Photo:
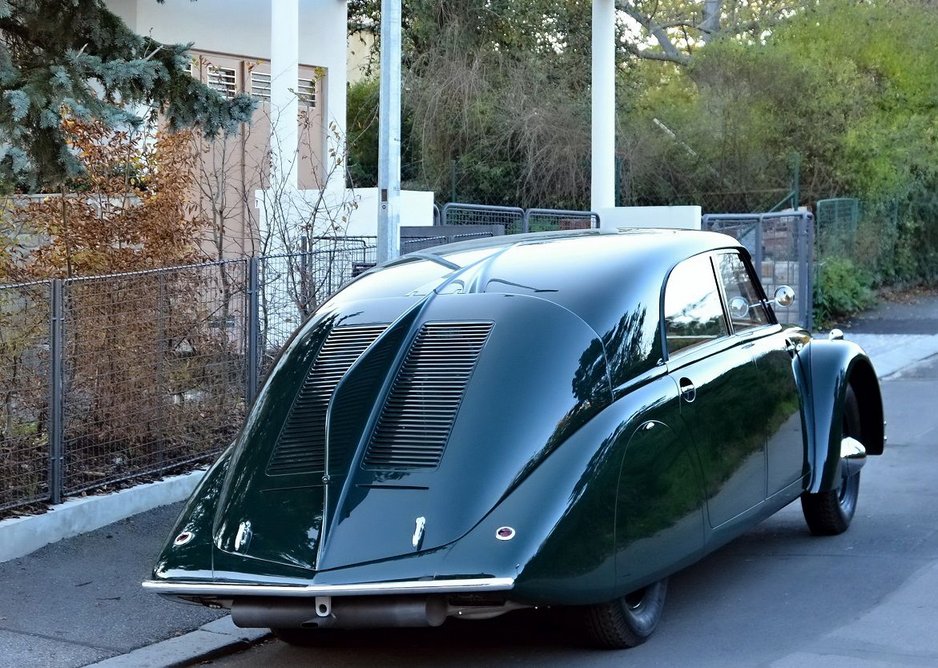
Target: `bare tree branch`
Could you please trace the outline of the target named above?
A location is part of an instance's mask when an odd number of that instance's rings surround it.
[[[630,51],[643,58],[673,62],[686,65],[689,61],[689,56],[681,52],[670,38],[665,27],[657,23],[650,17],[640,12],[634,3],[623,0],[618,0],[616,4],[617,8],[624,12],[643,27],[656,41],[661,49],[661,53],[647,49],[629,48]]]

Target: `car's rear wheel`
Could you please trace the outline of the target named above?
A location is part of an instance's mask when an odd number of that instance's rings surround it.
[[[661,618],[667,593],[667,579],[665,578],[623,597],[604,604],[594,605],[586,608],[585,623],[588,636],[597,646],[613,649],[621,649],[633,647],[643,643],[653,634]]]
[[[847,466],[841,466],[843,473],[838,487],[832,490],[816,493],[804,493],[801,498],[802,507],[805,519],[812,534],[819,535],[837,535],[847,530],[855,513],[859,494],[860,472],[849,475]],[[848,386],[846,391],[843,420],[843,437],[851,437],[862,442],[861,436],[859,407],[853,388]]]

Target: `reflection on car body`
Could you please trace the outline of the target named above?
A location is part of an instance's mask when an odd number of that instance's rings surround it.
[[[599,645],[624,648],[645,641],[662,614],[668,577],[800,497],[811,532],[830,535],[847,529],[856,508],[860,469],[867,455],[883,453],[882,402],[873,366],[860,348],[844,340],[814,340],[804,329],[779,324],[742,247],[729,237],[708,232],[635,230],[522,235],[445,246],[366,271],[316,311],[287,344],[235,441],[207,474],[178,521],[146,587],[167,596],[231,608],[237,625],[270,627],[288,641],[328,627],[440,625],[447,617],[484,618],[535,605],[574,606],[584,629]]]

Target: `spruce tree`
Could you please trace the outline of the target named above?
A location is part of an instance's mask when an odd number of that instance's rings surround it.
[[[84,121],[99,120],[114,128],[139,125],[141,108],[157,109],[172,130],[197,125],[208,136],[235,130],[239,123],[249,121],[255,103],[245,94],[229,100],[188,75],[188,45],[164,44],[133,32],[99,0],[0,0],[0,185],[20,184],[30,189],[58,184],[81,171],[81,166],[69,150],[61,129],[63,113]]]

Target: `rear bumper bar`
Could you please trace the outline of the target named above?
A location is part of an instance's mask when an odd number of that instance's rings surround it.
[[[366,596],[420,594],[472,593],[506,591],[514,587],[514,578],[472,578],[464,579],[386,582],[339,585],[266,585],[238,584],[207,582],[186,582],[149,580],[142,583],[145,589],[166,596],[189,597],[204,597],[225,599],[237,597],[295,597],[300,598],[330,596]]]

